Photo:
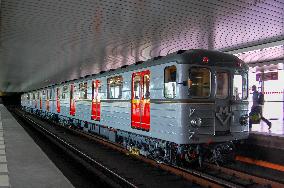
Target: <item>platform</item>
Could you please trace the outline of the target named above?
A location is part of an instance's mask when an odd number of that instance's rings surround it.
[[[43,187],[64,188],[70,188],[74,186],[70,182],[52,162],[46,155],[25,131],[22,127],[14,118],[11,114],[6,108],[6,107],[0,104],[0,187],[27,188],[39,188]]]
[[[271,135],[272,136],[284,137],[284,120],[280,119],[278,119],[268,118],[268,119],[272,124],[272,126],[270,130],[268,128],[267,124],[265,122],[261,121],[260,124],[253,124],[252,127],[251,132],[255,134]]]
[[[277,119],[278,120],[269,119],[272,123],[272,127],[270,131],[265,122],[261,121],[261,124],[253,124],[248,139],[242,141],[240,145],[238,145],[239,149],[239,154],[243,156],[258,160],[264,161],[279,165],[284,165],[284,160],[283,162],[284,154],[284,124],[282,118],[281,120]]]
[[[272,122],[272,126],[270,130],[269,130],[267,125],[265,122],[261,121],[260,124],[253,124],[252,127],[249,138],[254,144],[259,145],[266,147],[277,148],[275,149],[280,149],[284,150],[284,122],[283,120],[279,118],[280,119],[269,119],[270,122]]]

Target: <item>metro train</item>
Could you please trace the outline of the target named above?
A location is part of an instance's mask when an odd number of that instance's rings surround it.
[[[163,57],[159,56],[144,62],[140,61],[130,65],[126,65],[114,70],[87,76],[76,80],[68,81],[25,93],[21,97],[22,108],[26,111],[57,122],[61,124],[79,128],[86,131],[102,136],[113,142],[119,143],[133,153],[145,156],[156,160],[173,164],[179,164],[184,162],[201,161],[207,156],[209,161],[216,162],[223,160],[225,154],[232,150],[232,141],[246,139],[249,133],[248,124],[248,66],[242,61],[233,55],[215,51],[195,49],[191,50],[181,50]]]

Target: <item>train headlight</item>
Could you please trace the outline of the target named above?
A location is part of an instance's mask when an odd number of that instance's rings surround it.
[[[194,120],[193,118],[190,122],[193,127],[200,127],[202,123],[202,119],[200,118],[195,118]]]
[[[244,115],[240,117],[239,122],[242,126],[246,126],[248,123],[248,115]]]

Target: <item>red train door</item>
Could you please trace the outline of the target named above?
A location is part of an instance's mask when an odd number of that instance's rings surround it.
[[[92,120],[96,120],[98,121],[100,120],[101,110],[101,105],[99,93],[101,85],[99,80],[96,80],[92,82],[92,107],[91,118]]]
[[[133,73],[132,78],[132,90],[131,111],[131,127],[134,128],[143,130],[148,131],[150,130],[150,78],[150,72],[151,71],[147,70],[141,72]]]
[[[76,110],[75,106],[74,91],[74,86],[75,88],[74,84],[71,84],[70,87],[70,115],[75,116],[75,112]]]
[[[60,98],[59,100],[60,96],[60,88],[57,88],[56,91],[56,102],[57,112],[60,113]]]

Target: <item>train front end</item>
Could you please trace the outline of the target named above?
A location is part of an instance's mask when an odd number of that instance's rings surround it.
[[[196,156],[196,151],[201,154],[200,148],[207,148],[210,152],[215,161],[220,160],[214,154],[223,152],[228,153],[233,150],[232,142],[236,140],[246,139],[249,135],[248,116],[248,66],[236,57],[232,55],[218,52],[212,52],[204,53],[199,52],[192,55],[186,60],[188,64],[184,64],[182,80],[184,97],[188,98],[187,104],[183,106],[182,124],[184,125],[184,131],[188,133],[186,138],[189,144],[186,150],[190,156]]]
[[[243,139],[248,137],[248,103],[247,99],[248,95],[247,78],[248,77],[247,73],[241,69],[233,69],[229,67],[191,67],[190,69],[188,81],[188,94],[192,99],[192,104],[188,105],[187,113],[187,123],[189,126],[189,136],[191,143],[201,143],[222,142]]]

